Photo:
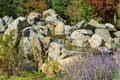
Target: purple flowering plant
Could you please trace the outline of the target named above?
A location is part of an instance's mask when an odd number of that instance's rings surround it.
[[[67,67],[68,71],[67,72],[63,78],[62,80],[114,80],[117,73],[118,73],[119,69],[119,67],[112,55],[105,55],[105,53],[100,54],[102,55],[91,55],[87,54],[82,56],[82,61],[81,59],[77,61],[74,61],[74,63],[70,64],[71,65]]]

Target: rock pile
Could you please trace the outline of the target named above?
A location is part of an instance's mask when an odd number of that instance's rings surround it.
[[[117,30],[114,25],[110,24],[112,23],[101,24],[96,21],[92,19],[91,20],[90,22],[86,23],[85,20],[79,22],[74,26],[66,25],[66,24],[62,18],[60,18],[58,14],[57,15],[53,9],[50,9],[46,11],[41,15],[38,13],[29,13],[31,14],[27,17],[18,17],[17,19],[13,20],[13,18],[8,16],[6,16],[2,18],[0,18],[0,33],[4,33],[4,36],[9,34],[12,30],[15,30],[14,35],[14,40],[17,40],[15,39],[20,38],[20,44],[18,45],[22,46],[21,53],[22,51],[27,59],[30,55],[34,57],[35,63],[38,63],[39,70],[40,72],[41,67],[44,62],[44,56],[47,56],[49,60],[60,60],[68,56],[75,55],[72,53],[78,53],[76,52],[69,51],[63,47],[61,47],[48,35],[61,35],[65,34],[66,36],[67,42],[68,40],[70,44],[74,46],[81,47],[87,47],[101,49],[99,50],[103,51],[107,49],[109,51],[116,51],[119,49],[120,45],[120,31],[117,31]]]

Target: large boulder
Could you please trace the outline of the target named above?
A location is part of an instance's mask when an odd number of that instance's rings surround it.
[[[52,42],[49,47],[48,50],[48,59],[51,60],[59,60],[60,54],[60,47],[56,42]]]
[[[32,72],[37,71],[37,66],[35,62],[31,60],[25,59],[24,59],[22,63],[23,65],[23,70],[24,70],[28,72]]]
[[[105,42],[109,41],[110,38],[111,40],[111,36],[108,30],[106,29],[96,29],[95,31],[95,35],[96,34],[102,38]]]
[[[115,61],[118,65],[120,68],[120,57],[119,59],[120,55],[119,53],[117,53],[113,55],[113,57]]]
[[[102,53],[106,53],[104,54],[109,55],[111,52],[112,51],[108,48],[104,46],[101,46],[97,47],[97,50],[101,52]]]
[[[12,30],[16,30],[17,31],[17,35],[19,35],[22,30],[27,27],[28,27],[27,19],[23,17],[18,17],[17,19],[13,21],[9,26],[8,24],[8,27],[4,34],[5,35],[9,35]]]
[[[70,25],[66,25],[64,26],[65,30],[65,34],[67,35],[71,35],[70,34],[72,31],[73,30],[71,26]]]
[[[40,14],[35,12],[31,12],[28,17],[28,20],[29,24],[35,24],[36,22],[37,21],[41,19],[41,15]]]
[[[47,22],[52,22],[57,23],[59,20],[58,21],[57,17],[47,16],[45,20]]]
[[[82,36],[85,36],[82,34],[87,32],[88,34],[87,30],[86,32],[83,32],[82,30],[76,30],[72,32],[69,39],[73,40],[76,39],[82,39],[81,35]]]
[[[34,36],[31,42],[31,45],[32,49],[35,62],[38,66],[38,71],[41,71],[41,67],[44,61],[44,59],[45,53],[43,44],[40,39],[36,36]]]
[[[32,56],[32,45],[30,45],[31,41],[33,40],[34,36],[37,36],[41,41],[46,37],[44,36],[36,31],[36,30],[31,27],[28,27],[24,29],[23,29],[22,33],[23,31],[22,36],[20,42],[20,44],[19,44],[21,48],[20,50],[23,54],[24,52],[25,57],[28,58]]]
[[[64,27],[64,23],[61,21],[59,21],[56,26],[55,29],[55,35],[64,35],[65,31]]]
[[[110,39],[107,43],[110,45],[112,50],[115,51],[120,47],[120,38],[113,38],[115,39]]]
[[[32,51],[30,43],[32,39],[33,38],[25,37],[21,37],[21,39],[19,45],[21,48],[19,50],[22,54],[23,52],[24,57],[27,59],[31,58],[32,56]]]
[[[70,36],[71,41],[72,39],[72,44],[76,46],[83,47],[87,47],[88,45],[88,41],[86,36],[84,35],[83,34],[80,30],[78,30],[74,31]]]
[[[3,19],[5,22],[5,23],[9,25],[10,24],[14,21],[13,17],[5,16],[4,15]]]
[[[83,37],[80,39],[76,39],[72,41],[72,43],[74,46],[83,47],[88,47],[88,42],[87,38]]]
[[[87,35],[92,35],[93,34],[92,30],[81,29],[80,31],[84,34]]]
[[[32,27],[26,27],[28,28],[24,28],[22,32],[22,36],[25,37],[34,38],[32,37],[37,36],[42,40],[46,37],[37,30]]]
[[[37,20],[35,25],[38,26],[44,26],[45,24],[45,22],[38,21]]]
[[[116,32],[112,33],[118,38],[120,38],[120,31],[118,31]]]
[[[45,37],[43,40],[43,44],[45,49],[49,49],[48,48],[51,42],[51,37]]]
[[[89,23],[84,26],[85,29],[95,30],[96,28],[105,29],[107,27],[103,24],[99,24],[98,22],[93,19],[91,19]]]
[[[43,18],[46,18],[48,16],[56,17],[57,16],[56,12],[52,9],[49,9],[43,12]]]
[[[116,49],[120,48],[120,38],[114,38],[114,42],[112,43],[114,43],[113,47],[115,44],[115,49]]]
[[[79,22],[75,25],[79,28],[77,29],[82,29],[83,28],[85,24],[85,20],[83,20]]]
[[[116,29],[114,25],[110,23],[106,23],[105,25],[108,30],[111,31],[116,31]]]
[[[90,46],[94,48],[98,47],[102,45],[103,39],[99,36],[97,34],[93,34],[90,40],[89,39]]]
[[[57,71],[58,73],[61,72],[61,73],[64,73],[64,72],[69,71],[69,68],[71,68],[71,66],[75,66],[75,64],[74,63],[78,64],[77,63],[80,63],[80,61],[82,61],[82,55],[80,54],[73,56],[61,60],[58,60],[56,61],[56,64],[53,65],[56,65],[56,67],[58,67]],[[42,72],[46,73],[47,76],[49,76],[52,70],[53,71],[51,68],[50,69],[47,63],[45,63],[42,65],[41,70],[42,70]],[[51,65],[51,66],[53,66]],[[55,63],[55,62],[54,62]],[[55,71],[55,70],[54,71]]]
[[[48,23],[44,26],[48,28],[49,28],[49,29],[52,35],[53,33],[54,35],[55,27],[54,23]]]

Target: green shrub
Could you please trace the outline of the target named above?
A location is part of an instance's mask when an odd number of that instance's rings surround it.
[[[24,14],[22,12],[23,10],[23,1],[25,0],[0,0],[0,17],[7,16],[5,15],[16,17]]]
[[[86,4],[86,0],[71,0],[71,1],[67,8],[65,12],[66,12],[66,15],[68,15],[70,19],[70,24],[72,24],[73,25],[82,20],[84,20],[88,21],[93,17],[94,9]]]
[[[3,74],[12,74],[16,75],[19,74],[19,73],[22,68],[23,55],[20,53],[19,52],[18,48],[19,50],[19,46],[13,46],[12,42],[13,44],[13,37],[14,31],[13,31],[9,34],[11,35],[6,35],[6,36],[3,40],[3,36],[4,35],[0,34],[0,39],[1,37],[0,42],[0,62],[1,66],[0,64],[0,70],[1,70]]]
[[[46,61],[45,67],[44,65],[43,72],[48,76],[55,76],[59,75],[60,71],[61,73],[60,66],[60,65],[58,61],[48,61],[47,63]]]
[[[65,10],[70,1],[71,0],[46,0],[47,4],[56,11],[56,13],[60,15],[62,18],[66,19],[67,17],[65,14]]]
[[[116,76],[116,79],[114,80],[120,80],[120,72],[118,72]]]

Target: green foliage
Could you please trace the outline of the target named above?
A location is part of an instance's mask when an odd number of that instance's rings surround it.
[[[0,75],[0,80],[8,80],[8,76],[6,75]]]
[[[3,36],[4,35],[0,34],[0,39],[1,37],[0,42],[0,62],[1,66],[0,64],[0,71],[1,69],[2,73],[7,74],[12,74],[16,75],[19,74],[20,69],[21,71],[22,65],[21,64],[23,60],[23,55],[19,53],[19,49],[18,51],[19,47],[18,46],[14,47],[13,46],[13,40],[14,42],[13,38],[14,34],[14,30],[9,34],[11,35],[6,35],[4,39],[3,40]]]
[[[16,17],[24,14],[22,12],[23,10],[23,0],[0,0],[0,17],[7,15],[10,16]]]
[[[66,18],[65,11],[66,8],[69,3],[70,0],[46,0],[47,4],[56,11],[56,13],[60,15],[61,17],[65,19]]]
[[[46,0],[47,5],[50,7],[52,7],[52,0]]]
[[[59,78],[55,77],[47,77],[44,73],[40,72],[33,72],[31,73],[25,72],[23,73],[18,76],[12,76],[12,75],[10,76],[6,75],[2,75],[0,76],[0,80],[61,80]]]
[[[12,37],[11,39],[12,35],[10,36],[6,36],[6,38],[5,39],[1,39],[4,38],[2,36],[4,35],[0,35],[0,39],[1,37],[0,42],[0,64],[1,62],[0,68],[1,68],[3,72],[7,72],[9,67],[10,67],[9,64],[11,60],[10,61],[10,56],[13,56],[11,55],[12,51],[9,45],[8,44],[12,41]],[[13,50],[13,52],[14,52],[14,51]]]
[[[68,15],[70,19],[70,24],[74,25],[75,24],[80,21],[83,20],[89,21],[93,16],[94,10],[92,7],[87,5],[85,0],[71,0],[71,1],[66,10],[66,15]]]
[[[48,76],[56,76],[58,73],[58,76],[61,70],[60,69],[60,65],[58,61],[48,61],[44,67],[44,69],[43,69],[45,74]]]
[[[115,80],[120,80],[120,72],[118,72],[116,76]]]

